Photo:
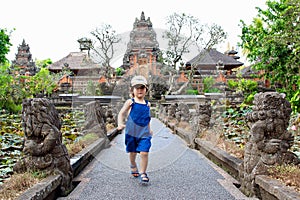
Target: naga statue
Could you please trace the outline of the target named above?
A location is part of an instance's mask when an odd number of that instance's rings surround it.
[[[25,138],[23,151],[24,153],[24,157],[16,163],[13,169],[15,172],[20,173],[31,170],[41,170],[47,173],[58,173],[62,175],[61,190],[62,195],[65,195],[72,190],[72,184],[73,174],[69,156],[66,146],[62,143],[61,122],[57,111],[49,99],[43,98],[35,98],[24,100],[22,111],[22,125],[24,132],[24,138]]]
[[[253,111],[247,115],[247,119],[251,124],[250,136],[245,148],[244,160],[241,166],[240,174],[241,184],[241,189],[246,195],[251,196],[260,197],[259,190],[255,183],[255,175],[268,175],[268,170],[271,166],[285,164],[294,164],[298,165],[300,162],[299,158],[293,153],[287,150],[293,145],[294,139],[293,135],[287,130],[289,123],[290,115],[292,111],[290,103],[285,99],[285,95],[275,92],[266,92],[264,93],[257,93],[254,97],[254,104]]]

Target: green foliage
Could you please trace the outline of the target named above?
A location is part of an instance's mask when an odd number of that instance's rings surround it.
[[[7,54],[10,50],[10,48],[12,45],[10,42],[10,34],[6,32],[8,31],[5,29],[1,29],[0,27],[0,64],[3,64],[9,61],[7,60],[6,56]]]
[[[238,82],[234,80],[231,80],[231,79],[227,81],[227,84],[230,89],[236,89],[238,86]]]
[[[32,77],[30,77],[28,85],[29,85],[29,90],[32,95],[35,96],[38,94],[44,94],[48,95],[51,94],[56,87],[57,86],[55,81],[54,78],[50,74],[49,70],[45,68],[41,68],[39,72]]]
[[[232,89],[236,90],[236,92],[242,92],[244,96],[244,101],[243,103],[247,105],[251,105],[254,99],[254,95],[258,92],[258,83],[255,81],[248,79],[240,78],[242,79],[236,80],[228,80],[227,83],[229,88]]]
[[[205,77],[203,80],[203,88],[204,86],[203,91],[205,93],[209,93],[220,92],[220,90],[216,88],[213,87],[215,83],[215,82],[214,78],[210,76],[211,77]]]
[[[299,90],[300,73],[299,69],[300,63],[299,54],[300,56],[300,25],[299,21],[300,11],[299,0],[281,0],[275,1],[268,0],[265,4],[269,7],[265,10],[258,8],[258,16],[254,18],[252,24],[247,25],[241,20],[242,32],[241,38],[242,42],[240,46],[248,53],[247,58],[254,63],[253,67],[264,72],[263,77],[271,81],[272,86],[279,92],[285,93],[288,100],[291,100]],[[293,106],[299,106],[299,102],[293,102],[298,104]]]
[[[188,89],[187,88],[186,93],[189,95],[198,95],[199,94],[198,90]]]
[[[119,67],[115,69],[116,75],[118,76],[122,76],[124,74],[124,70],[121,68]]]
[[[291,99],[290,101],[292,109],[294,113],[300,113],[300,91],[297,91]]]
[[[49,57],[48,59],[42,60],[36,60],[35,63],[37,67],[37,68],[42,69],[40,68],[45,68],[49,65],[52,64],[52,61]]]
[[[56,82],[54,78],[50,73],[48,69],[42,68],[35,76],[31,76],[13,75],[9,73],[9,64],[7,64],[0,66],[0,109],[5,109],[11,112],[15,113],[20,111],[22,107],[21,106],[23,99],[27,98],[31,98],[39,94],[47,95],[51,94],[53,90],[56,86]]]
[[[93,82],[89,80],[87,86],[86,95],[95,95],[96,93],[96,87],[94,83],[95,82]]]
[[[3,65],[0,65],[0,109],[7,109],[7,110],[12,112],[16,112],[20,111],[21,107],[17,105],[20,104],[15,102],[20,98],[16,97],[16,95],[21,94],[20,88],[13,85],[13,78],[9,73],[9,64],[7,63]]]

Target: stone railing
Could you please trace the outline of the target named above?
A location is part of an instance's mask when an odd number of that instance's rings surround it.
[[[245,148],[245,156],[244,160],[237,159],[220,150],[214,145],[208,144],[197,137],[204,130],[209,130],[209,127],[201,126],[201,129],[193,129],[189,130],[179,127],[179,123],[185,119],[187,121],[185,117],[182,118],[182,111],[187,112],[185,108],[178,103],[178,97],[173,104],[170,98],[164,102],[159,109],[159,118],[170,127],[173,131],[187,142],[190,147],[198,149],[206,156],[216,162],[240,182],[240,188],[242,192],[248,196],[263,199],[300,199],[300,194],[293,190],[288,188],[283,185],[279,187],[277,182],[268,178],[268,169],[277,164],[292,164],[299,165],[300,161],[297,155],[287,150],[292,146],[294,138],[287,130],[287,128],[291,112],[290,103],[286,100],[284,95],[276,92],[266,92],[264,93],[259,93],[255,95],[253,111],[248,115],[247,119],[251,124],[250,139]],[[198,101],[193,101],[202,107],[203,113],[195,111],[195,116],[202,116],[201,120],[210,118],[209,106],[202,102],[202,106]],[[188,119],[192,128],[197,126],[204,121],[198,120],[194,120]],[[183,103],[192,102],[186,99]],[[213,98],[206,98],[210,100]]]

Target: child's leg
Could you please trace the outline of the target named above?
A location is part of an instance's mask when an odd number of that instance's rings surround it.
[[[137,153],[135,152],[129,152],[129,157],[131,166],[137,166],[136,163],[136,157]]]
[[[141,171],[140,172],[141,180],[143,183],[147,183],[149,180],[149,179],[146,172],[148,163],[148,152],[140,152],[141,161],[140,166]]]
[[[146,173],[148,162],[148,152],[140,152],[140,156],[141,160],[140,165],[140,172],[142,173]]]
[[[135,159],[136,161],[136,157],[137,153],[133,152],[130,152],[129,155],[130,162],[131,174],[133,177],[138,177],[139,175],[139,174],[136,162]]]

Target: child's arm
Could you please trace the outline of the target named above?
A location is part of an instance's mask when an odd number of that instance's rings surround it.
[[[125,115],[127,116],[129,111],[131,107],[132,101],[131,99],[128,99],[124,104],[120,111],[118,115],[118,125],[117,129],[119,130],[123,130],[125,127],[124,121],[125,117]]]
[[[150,124],[149,122],[148,126],[150,133],[151,136],[153,136],[153,131],[151,129]]]
[[[153,136],[153,131],[152,131],[150,126],[150,122],[149,122],[148,126],[150,133],[151,136]],[[149,109],[151,106],[150,102],[149,101],[148,103]]]

